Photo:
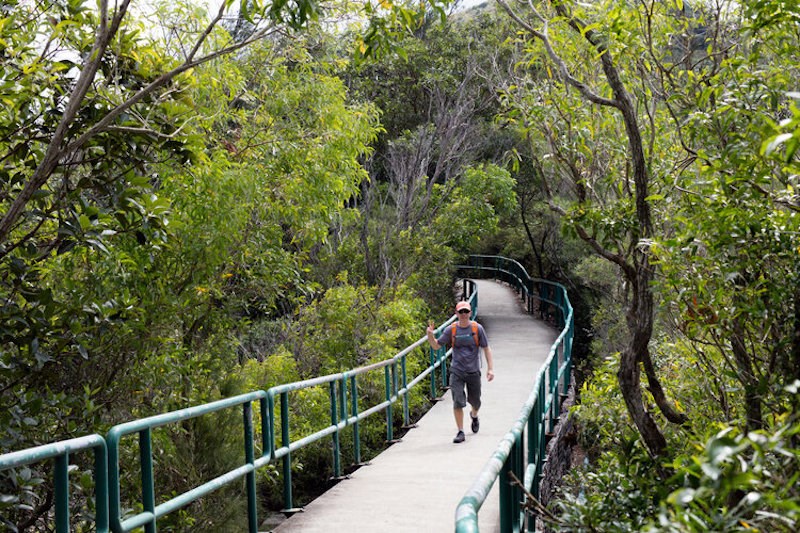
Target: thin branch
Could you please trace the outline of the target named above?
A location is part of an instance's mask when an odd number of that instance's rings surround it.
[[[193,61],[189,61],[162,75],[124,102],[112,110],[96,124],[68,146],[67,151],[78,149],[92,137],[107,128],[113,120],[150,94],[180,74],[225,55],[229,54],[245,47],[262,38],[268,34],[272,27],[267,27],[249,39],[214,52]]]
[[[191,51],[186,58],[186,62],[190,62],[198,52],[200,47],[207,37],[210,35],[214,28],[222,18],[227,7],[226,2],[222,2],[216,16],[208,25],[204,31],[200,36]]]
[[[629,280],[634,281],[636,274],[634,266],[629,264],[622,255],[616,254],[606,249],[581,225],[573,221],[573,225],[581,239],[589,245],[595,253],[620,267],[626,275]],[[551,210],[562,216],[567,216],[567,212],[560,206],[549,200],[548,204]]]
[[[153,136],[162,139],[172,139],[176,137],[179,132],[183,129],[183,125],[172,133],[168,134],[164,133],[148,128],[143,127],[139,128],[135,127],[117,126],[111,126],[104,131],[130,134],[135,135],[140,135]]]
[[[547,31],[548,26],[546,20],[534,9],[538,18],[543,21],[544,27],[542,31],[537,30],[525,21],[507,4],[505,0],[497,0],[500,5],[511,17],[516,22],[535,37],[540,40],[550,58],[557,66],[562,78],[565,82],[578,90],[581,95],[591,102],[599,105],[621,109],[620,102],[614,99],[605,98],[595,93],[585,84],[571,75],[565,62],[555,51],[549,39]]]
[[[544,516],[547,520],[559,525],[564,525],[564,522],[547,509],[541,502],[541,501],[528,491],[523,482],[522,483],[512,470],[507,473],[511,479],[511,483],[518,486],[522,490],[525,495],[527,506],[533,507],[537,512]]]
[[[68,106],[55,133],[42,162],[0,221],[0,243],[5,241],[34,193],[46,183],[64,154],[78,150],[97,134],[108,129],[117,117],[180,74],[217,58],[237,51],[268,35],[275,27],[267,26],[247,39],[221,49],[197,59],[192,59],[162,75],[105,115],[102,119],[65,147],[61,146],[67,131],[78,112],[99,68],[104,52],[111,40],[117,32],[131,0],[123,0],[110,25],[107,20],[108,2],[104,0],[100,4],[101,22],[96,40],[90,55],[90,60],[82,70],[75,87],[70,96]],[[198,39],[191,57],[210,33],[210,26]],[[1,251],[0,257],[7,255],[7,251]],[[220,18],[219,14],[213,24],[217,23]]]
[[[21,215],[24,207],[32,197],[34,193],[46,183],[64,153],[62,145],[69,128],[73,122],[101,64],[104,53],[113,37],[116,33],[130,3],[130,0],[122,0],[110,26],[108,24],[108,0],[101,0],[99,7],[100,15],[100,24],[95,41],[89,55],[89,60],[81,71],[75,86],[69,98],[68,103],[42,161],[0,221],[0,243],[4,243]],[[8,252],[2,251],[0,257],[4,257]]]

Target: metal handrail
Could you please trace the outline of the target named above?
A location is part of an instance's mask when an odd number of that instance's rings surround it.
[[[561,332],[552,346],[547,359],[537,374],[534,385],[516,421],[500,443],[456,508],[455,517],[455,529],[457,533],[471,533],[479,531],[478,513],[494,484],[500,479],[499,493],[500,503],[500,532],[507,533],[519,531],[526,525],[528,531],[536,531],[536,515],[526,516],[523,506],[523,488],[538,498],[540,480],[546,456],[547,437],[553,430],[559,415],[561,398],[566,396],[569,387],[572,344],[574,332],[574,314],[565,288],[560,284],[530,277],[518,262],[499,256],[476,256],[470,256],[470,264],[458,266],[460,270],[499,273],[502,280],[510,283],[523,295],[529,313],[537,308],[544,317],[544,303],[555,306],[559,313]],[[523,482],[524,488],[512,483],[510,477],[511,472]],[[523,446],[527,439],[527,449]]]
[[[426,343],[427,337],[423,337],[389,359],[341,373],[275,386],[265,391],[259,390],[238,396],[124,423],[112,427],[105,437],[93,435],[0,455],[0,470],[19,467],[51,458],[56,458],[55,481],[55,517],[57,533],[69,533],[69,488],[68,477],[69,453],[89,448],[95,449],[96,529],[102,533],[110,530],[119,533],[143,527],[146,533],[156,532],[156,520],[238,479],[245,477],[248,503],[248,529],[254,533],[258,531],[255,471],[277,459],[282,459],[284,487],[284,512],[294,512],[291,482],[291,453],[329,435],[333,438],[335,477],[341,476],[339,433],[348,426],[353,427],[355,464],[361,463],[359,422],[377,412],[386,411],[387,441],[393,441],[393,405],[402,397],[404,424],[409,426],[408,391],[430,375],[431,399],[437,394],[436,370],[440,369],[442,387],[446,386],[446,359],[452,352],[442,347],[438,350],[430,349],[430,364],[409,382],[406,373],[406,358]],[[243,464],[215,478],[161,503],[156,504],[153,465],[152,429],[238,406],[242,407],[245,456]],[[290,419],[289,393],[322,385],[329,385],[331,423],[320,430],[292,442],[289,436]],[[141,500],[142,512],[123,518],[124,513],[120,502],[120,443],[124,437],[138,434],[142,492]],[[384,370],[385,400],[364,410],[359,410],[358,391],[359,377],[380,369]],[[259,401],[262,427],[260,456],[256,457],[252,414],[254,401]],[[478,307],[478,295],[473,281],[465,280],[465,298],[470,301],[474,316]],[[280,402],[281,447],[276,447],[275,398]],[[437,335],[458,318],[454,315],[435,329]]]
[[[202,497],[243,476],[247,476],[248,518],[251,531],[257,530],[255,468],[252,411],[252,402],[258,400],[261,404],[262,427],[270,427],[270,422],[266,417],[265,401],[268,394],[261,390],[205,404],[132,421],[112,427],[107,434],[109,475],[109,505],[111,516],[111,527],[114,532],[125,532],[144,526],[147,533],[156,532],[156,520]],[[194,418],[240,405],[242,406],[243,416],[245,463],[237,468],[156,506],[154,481],[152,443],[152,430],[161,426]],[[142,491],[142,512],[122,520],[122,510],[120,504],[120,481],[119,450],[120,442],[123,436],[138,433]],[[267,435],[263,435],[263,450],[271,449]]]
[[[55,459],[54,478],[54,494],[56,529],[57,533],[65,533],[69,531],[69,457],[71,453],[90,449],[94,450],[95,464],[94,474],[96,507],[95,522],[97,533],[107,533],[109,529],[107,458],[107,447],[106,442],[99,434],[90,435],[35,447],[20,451],[0,455],[0,470],[15,468],[50,459]]]

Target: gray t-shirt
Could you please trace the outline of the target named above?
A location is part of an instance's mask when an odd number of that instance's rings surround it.
[[[453,352],[451,366],[451,371],[457,372],[462,374],[479,372],[481,364],[480,357],[480,347],[484,348],[488,346],[488,340],[484,329],[482,325],[476,323],[478,327],[478,335],[479,345],[476,345],[471,324],[466,327],[457,326],[455,342],[453,346]],[[448,325],[437,340],[441,346],[451,345],[452,325]]]

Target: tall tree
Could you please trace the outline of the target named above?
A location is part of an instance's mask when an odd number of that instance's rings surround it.
[[[613,22],[599,23],[600,13],[611,13],[619,25],[625,24],[623,14],[609,6],[579,6],[566,2],[553,2],[551,14],[546,13],[547,6],[530,4],[524,15],[502,0],[497,1],[529,37],[541,43],[558,80],[579,94],[582,101],[597,109],[609,109],[617,114],[625,143],[623,164],[617,163],[615,178],[618,201],[625,214],[624,228],[613,230],[601,220],[591,218],[592,205],[608,193],[590,189],[587,176],[601,169],[587,168],[582,162],[589,161],[610,163],[614,153],[587,157],[569,146],[572,140],[557,137],[553,129],[545,132],[556,156],[563,163],[562,172],[572,183],[577,200],[577,211],[571,212],[553,200],[551,207],[564,216],[569,216],[573,228],[595,253],[618,266],[629,288],[627,319],[630,338],[620,357],[618,380],[629,413],[651,453],[658,456],[666,452],[666,441],[654,418],[646,408],[641,386],[641,367],[645,372],[651,393],[660,410],[672,423],[686,422],[686,416],[676,411],[662,389],[650,352],[654,315],[653,277],[650,243],[655,235],[651,205],[652,177],[647,158],[640,109],[648,110],[651,103],[638,101],[627,86],[635,81],[628,77],[628,65],[623,67],[618,57]],[[565,24],[575,35],[571,43],[560,33],[559,46],[553,42],[551,27],[561,29]],[[591,62],[596,62],[604,77],[600,79],[590,76]],[[563,124],[571,131],[571,120],[566,114],[575,112],[561,110]],[[571,54],[572,68],[562,56],[568,49]],[[547,102],[560,109],[551,94]],[[575,39],[586,44],[582,49]],[[613,128],[607,134],[617,133]]]
[[[124,419],[219,397],[237,363],[235,331],[250,318],[274,311],[277,303],[310,292],[302,262],[342,214],[365,174],[360,164],[377,126],[372,106],[347,106],[345,88],[320,65],[318,71],[308,66],[309,46],[276,35],[313,17],[316,3],[281,3],[249,17],[258,29],[237,41],[220,26],[231,3],[224,4],[209,24],[195,27],[201,19],[161,13],[170,38],[160,41],[154,25],[147,28],[128,10],[129,2],[92,10],[72,2],[20,3],[2,11],[4,107],[0,117],[0,202],[5,228],[0,246],[0,394],[0,448],[10,451],[95,431]],[[17,526],[29,526],[48,514],[53,499],[44,497],[33,504],[4,496],[0,500],[4,521],[10,504]],[[273,52],[247,51],[269,36]],[[3,489],[15,485],[7,471],[1,481]],[[185,23],[184,31],[174,31],[173,23]]]
[[[382,109],[382,120],[386,130],[380,137],[369,165],[372,180],[364,185],[361,200],[361,240],[367,272],[372,283],[391,284],[421,270],[426,270],[431,261],[436,261],[442,271],[446,255],[431,254],[429,250],[436,237],[430,232],[450,204],[459,202],[469,172],[481,174],[482,162],[500,163],[506,147],[497,141],[497,132],[492,123],[497,102],[487,75],[496,43],[484,40],[488,24],[486,18],[465,16],[451,19],[442,28],[429,23],[424,29],[399,41],[404,54],[383,56],[371,62],[354,65],[346,74],[355,97],[371,99]],[[486,195],[497,201],[507,192],[504,180],[499,180],[496,195]],[[456,245],[447,238],[455,232],[448,231],[439,238],[439,246]],[[478,246],[482,236],[479,228],[475,228],[474,237],[466,246]],[[479,196],[476,200],[475,213],[481,213],[483,206]],[[486,173],[486,178],[500,177],[493,169]],[[459,243],[458,254],[468,251]],[[498,210],[503,211],[506,207],[497,204]],[[398,239],[398,229],[404,238]]]
[[[786,389],[797,378],[794,337],[796,312],[798,203],[792,176],[796,174],[796,139],[785,129],[791,126],[798,69],[793,55],[799,39],[791,8],[784,13],[772,1],[746,5],[699,5],[683,11],[681,65],[691,64],[689,71],[658,61],[662,94],[669,95],[665,102],[676,122],[681,122],[681,141],[688,171],[675,176],[677,194],[673,215],[675,226],[659,253],[668,289],[683,296],[676,307],[681,310],[679,326],[704,361],[710,362],[708,373],[720,381],[724,375],[733,375],[735,385],[719,389],[744,391],[730,422],[743,418],[743,426],[749,430],[769,428],[771,415],[790,409]]]

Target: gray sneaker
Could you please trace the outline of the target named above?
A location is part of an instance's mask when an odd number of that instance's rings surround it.
[[[470,414],[471,418],[471,429],[473,433],[478,433],[480,425],[478,417],[472,417]]]
[[[456,443],[460,443],[465,441],[465,435],[463,431],[459,430],[456,436],[454,437],[453,442]]]

